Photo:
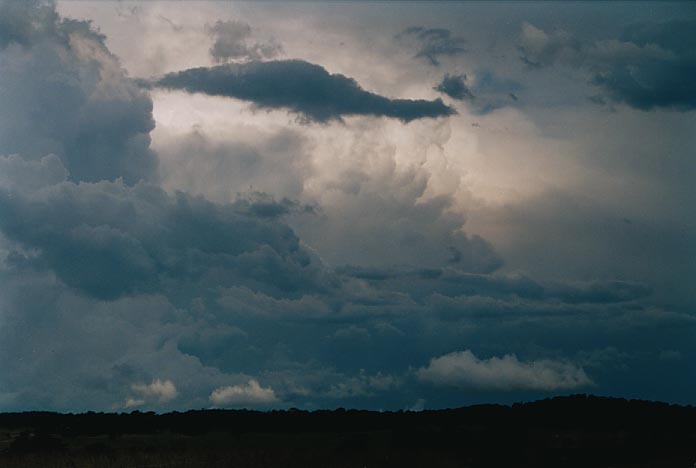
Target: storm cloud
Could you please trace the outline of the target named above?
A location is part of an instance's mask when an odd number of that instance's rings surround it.
[[[155,82],[155,86],[171,89],[180,89],[193,93],[197,92],[215,96],[224,96],[250,101],[260,108],[280,108],[287,109],[313,121],[326,122],[350,115],[365,115],[391,117],[406,122],[422,118],[446,117],[456,112],[438,99],[433,101],[401,99],[391,99],[363,90],[355,80],[340,74],[330,74],[323,67],[300,60],[285,61],[253,62],[196,68],[168,74]]]
[[[11,23],[11,27],[0,26],[0,100],[5,118],[0,119],[0,154],[21,154],[26,158],[38,159],[51,152],[59,156],[73,181],[95,181],[122,178],[128,183],[156,178],[157,158],[150,148],[150,132],[154,127],[152,116],[152,102],[147,94],[128,78],[115,57],[105,46],[105,37],[96,32],[85,22],[60,19],[50,5],[39,2],[11,2],[0,2],[0,16],[3,22]]]
[[[443,79],[434,89],[451,97],[458,100],[473,99],[474,95],[466,84],[467,79],[466,75],[452,75],[446,74]]]
[[[154,185],[140,184],[130,187],[120,181],[77,184],[68,182],[52,185],[26,196],[13,192],[0,191],[0,228],[8,238],[39,250],[40,254],[32,260],[51,268],[67,284],[95,297],[104,299],[115,298],[130,293],[158,291],[164,282],[176,279],[192,282],[218,272],[225,272],[231,284],[252,284],[258,281],[266,282],[270,287],[291,290],[308,286],[302,283],[311,277],[294,269],[312,269],[311,256],[300,247],[298,239],[288,227],[276,221],[268,213],[282,212],[287,208],[264,199],[262,207],[255,207],[255,200],[243,200],[240,205],[216,205],[205,200],[180,193],[173,197]],[[256,260],[266,265],[249,274],[247,270]]]
[[[696,22],[692,20],[674,20],[657,23],[641,23],[628,26],[618,37],[591,42],[583,41],[564,31],[547,32],[530,24],[524,24],[520,40],[521,60],[533,67],[545,67],[557,64],[583,69],[588,73],[590,82],[599,87],[607,98],[646,111],[659,108],[669,108],[684,111],[696,109],[696,91],[692,83],[692,78],[696,72]]]
[[[509,59],[516,67],[451,67],[449,77],[459,77],[488,111],[461,101],[460,116],[440,101],[392,99],[366,91],[397,85],[395,93],[433,95],[432,85],[444,75],[428,64],[454,62],[464,51],[459,31],[417,28],[408,34],[417,47],[393,57],[393,32],[365,52],[354,28],[326,38],[302,20],[275,31],[290,55],[360,76],[360,83],[303,60],[260,62],[271,57],[255,47],[285,6],[258,4],[260,25],[209,10],[221,5],[200,3],[200,16],[167,4],[173,27],[162,22],[159,3],[142,4],[134,34],[105,34],[132,26],[121,20],[63,20],[50,2],[0,2],[0,366],[0,410],[173,410],[206,407],[402,409],[448,407],[487,402],[506,403],[581,391],[692,403],[695,318],[689,304],[663,285],[691,294],[693,230],[685,210],[693,190],[681,158],[690,157],[689,114],[662,113],[663,128],[646,124],[654,115],[624,106],[613,114],[588,105],[583,95],[583,119],[604,122],[609,138],[601,138],[554,107],[529,115],[522,106],[496,105],[520,95],[520,102],[535,102],[533,83],[515,84],[529,74],[537,78],[565,62],[586,81],[599,71],[580,67],[574,42],[545,33],[569,52],[540,47],[525,49],[534,67]],[[161,71],[211,63],[209,24],[225,24],[211,35],[220,61],[240,62],[186,70],[162,77],[161,87],[206,94],[197,96],[143,89],[127,71],[135,53],[145,62],[163,48]],[[678,50],[688,56],[687,41],[642,25],[620,39],[640,49]],[[566,131],[590,135],[592,151],[571,146],[540,115]],[[300,116],[299,122],[277,113],[248,113],[245,103],[219,97],[233,97],[262,109],[286,109]],[[651,206],[653,186],[667,187],[678,195]],[[657,133],[672,136],[665,146],[651,146]],[[529,192],[549,182],[568,190]],[[420,18],[397,16],[396,31]],[[347,54],[338,58],[333,40],[344,41]],[[192,54],[173,64],[165,60],[181,51]],[[514,51],[518,21],[505,44]],[[572,160],[572,178],[556,168]],[[79,10],[85,4],[70,2],[59,7]],[[475,50],[476,28],[466,32]],[[643,120],[619,133],[636,115]],[[616,191],[601,191],[605,178]],[[334,6],[351,12],[354,2]],[[348,115],[393,117],[344,119]],[[121,8],[99,3],[95,10]],[[302,119],[325,123],[304,126]],[[473,114],[482,124],[471,128]]]

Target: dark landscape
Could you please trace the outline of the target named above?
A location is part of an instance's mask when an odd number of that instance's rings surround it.
[[[509,406],[483,405],[444,410],[381,412],[354,410],[312,411],[291,410],[262,412],[242,410],[204,410],[158,414],[153,412],[60,414],[48,412],[5,413],[0,415],[0,433],[2,440],[0,466],[9,468],[30,467],[133,467],[250,467],[494,467],[692,467],[696,458],[696,408],[644,401],[577,395]]]

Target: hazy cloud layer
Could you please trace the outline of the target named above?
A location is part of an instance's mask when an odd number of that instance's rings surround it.
[[[260,108],[284,108],[315,121],[324,122],[348,115],[366,115],[392,117],[407,122],[417,119],[451,116],[455,111],[438,100],[433,101],[401,99],[391,99],[363,90],[355,80],[339,74],[330,74],[323,67],[300,60],[288,60],[224,65],[208,68],[197,68],[169,74],[155,82],[156,86],[235,98],[250,101]]]

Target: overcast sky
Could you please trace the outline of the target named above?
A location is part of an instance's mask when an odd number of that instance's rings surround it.
[[[423,409],[491,402],[508,403],[574,392],[696,404],[696,218],[694,214],[696,162],[696,6],[692,3],[247,2],[0,2],[0,369],[0,410],[165,410],[209,407]]]

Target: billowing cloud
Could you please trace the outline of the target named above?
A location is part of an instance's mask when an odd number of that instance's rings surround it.
[[[620,102],[641,110],[649,110],[657,108],[669,108],[684,111],[696,109],[696,95],[691,78],[696,72],[696,22],[692,20],[675,20],[667,22],[635,24],[625,29],[618,39],[608,39],[591,42],[583,41],[564,31],[546,32],[528,23],[523,25],[520,41],[521,60],[534,67],[543,67],[558,63],[583,69],[590,75],[590,81],[604,91],[607,97],[616,102]],[[595,101],[601,102],[601,97],[594,97]]]
[[[513,192],[497,211],[469,190],[473,154],[496,164],[490,140],[509,142],[508,135],[528,125],[524,138],[539,138],[549,127],[535,126],[520,108],[481,115],[481,127],[472,132],[466,103],[459,118],[407,120],[438,101],[407,101],[408,105],[363,91],[355,82],[302,61],[224,66],[218,70],[246,70],[269,96],[299,68],[312,86],[327,84],[323,101],[308,101],[303,83],[256,106],[287,109],[327,124],[301,125],[278,113],[248,113],[244,103],[216,97],[156,91],[144,93],[128,76],[105,45],[106,39],[84,22],[59,18],[50,3],[3,3],[0,62],[2,108],[0,158],[0,409],[108,410],[128,408],[167,410],[206,406],[407,408],[420,401],[437,408],[495,400],[508,402],[578,389],[684,401],[688,396],[672,383],[690,375],[696,318],[657,283],[635,273],[650,269],[667,284],[690,279],[690,228],[684,217],[648,232],[635,212],[616,219],[612,197],[585,205],[553,191],[553,207],[531,198],[513,176]],[[170,70],[210,62],[204,23],[227,17],[211,15],[204,3],[195,19],[169,5],[172,27],[160,18],[157,4],[146,4],[136,19],[161,26],[157,40],[173,57],[177,44],[198,43],[198,54],[179,67],[164,59],[157,69]],[[408,57],[383,59],[383,45],[375,44],[374,69],[366,65],[360,78],[385,94],[400,75],[399,92],[433,94],[433,69]],[[349,71],[363,63],[359,53],[337,65],[334,50],[322,42],[307,48],[304,36],[277,29],[289,51],[305,50],[307,59]],[[512,70],[481,72],[465,68],[477,101],[488,102],[492,92],[511,100]],[[527,170],[540,177],[548,170],[529,152],[511,144],[505,174]],[[524,246],[501,251],[489,241],[497,235]],[[488,214],[490,230],[477,232],[470,220]],[[637,187],[612,172],[610,180],[622,189]],[[552,145],[562,159],[573,159],[574,152]],[[649,115],[622,108],[620,118]],[[157,118],[154,149],[149,146],[154,114]],[[384,118],[339,118],[352,114],[396,117]],[[640,204],[646,219],[659,210]],[[666,157],[681,146],[670,140]],[[679,188],[681,200],[690,200],[689,191]],[[678,143],[688,149],[686,130]]]
[[[322,122],[333,120],[349,115],[366,115],[392,117],[407,122],[417,119],[450,116],[456,112],[438,99],[433,101],[401,99],[391,99],[362,89],[355,80],[340,74],[331,74],[322,67],[302,60],[284,60],[286,61],[253,62],[196,68],[168,74],[156,81],[154,85],[170,89],[182,89],[192,93],[198,92],[216,96],[230,97],[253,102],[259,108],[283,108],[299,114],[311,120]]]
[[[276,41],[262,42],[250,42],[250,37],[252,33],[252,29],[246,22],[232,20],[230,21],[218,21],[208,27],[208,32],[213,37],[214,42],[210,49],[210,54],[216,62],[223,62],[241,60],[257,60],[273,58],[282,52],[282,47]]]
[[[547,391],[576,389],[590,386],[594,384],[582,368],[570,363],[545,359],[531,362],[520,361],[514,354],[486,359],[480,359],[469,350],[461,352],[455,352],[432,359],[428,366],[417,370],[417,375],[420,379],[434,384],[468,388],[509,391],[520,390],[538,390]]]
[[[68,174],[59,157],[53,154],[49,154],[38,160],[26,160],[18,155],[0,156],[0,187],[14,191],[25,193],[30,193],[43,187],[63,182],[67,179]]]
[[[418,43],[418,51],[414,57],[423,58],[429,61],[432,65],[436,66],[440,64],[439,60],[441,56],[453,56],[462,54],[466,51],[464,45],[466,41],[461,37],[454,34],[449,30],[444,28],[425,28],[416,26],[405,29],[398,37],[415,39]]]
[[[105,38],[96,32],[85,22],[60,19],[51,6],[40,2],[10,2],[0,2],[0,19],[12,23],[10,27],[0,27],[0,98],[4,115],[12,117],[0,119],[0,154],[20,154],[25,158],[38,159],[50,153],[56,154],[68,170],[70,179],[77,181],[113,180],[120,177],[127,183],[134,183],[141,179],[150,180],[156,177],[157,158],[151,150],[149,133],[154,127],[152,116],[152,103],[148,95],[129,79],[116,58],[105,46]]]
[[[263,200],[263,207],[255,207],[254,200],[242,200],[239,206],[214,204],[203,199],[180,194],[172,197],[156,186],[141,184],[130,187],[121,182],[104,182],[75,184],[68,182],[52,185],[27,196],[0,190],[0,228],[8,238],[40,250],[34,260],[52,269],[67,284],[95,297],[114,298],[129,293],[158,291],[166,281],[177,280],[197,281],[212,274],[226,272],[230,284],[255,284],[261,281],[272,289],[288,291],[309,286],[306,282],[312,275],[299,272],[314,269],[311,257],[299,244],[299,240],[289,227],[273,220],[269,213],[283,212],[287,207]],[[267,266],[249,269],[257,261]]]
[[[262,387],[256,379],[250,379],[247,383],[217,388],[210,394],[210,400],[214,405],[219,406],[245,407],[249,406],[254,407],[277,403],[280,401],[271,387]]]
[[[179,134],[165,133],[167,129],[159,128],[160,138],[156,140],[158,152],[162,155],[160,170],[163,186],[169,191],[181,191],[204,196],[210,200],[222,203],[237,199],[240,192],[261,191],[281,199],[296,200],[302,196],[311,162],[308,156],[308,139],[300,131],[285,129],[273,132],[263,129],[255,129],[247,125],[244,129],[244,141],[216,138],[202,128],[195,128],[190,132]],[[226,131],[235,131],[239,128],[226,122]],[[286,205],[289,212],[298,209]],[[261,207],[262,203],[255,203],[256,210]],[[276,203],[275,208],[282,207]]]

